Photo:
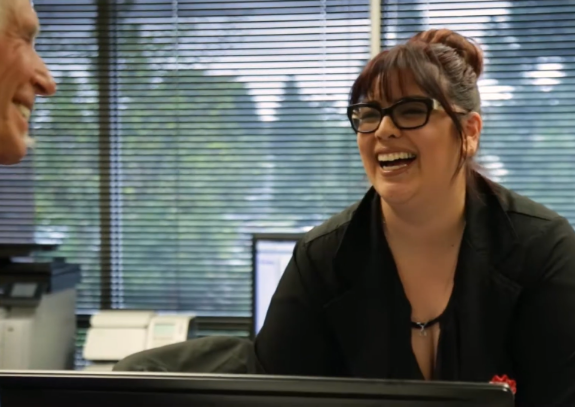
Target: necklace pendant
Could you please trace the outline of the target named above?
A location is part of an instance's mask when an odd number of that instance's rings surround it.
[[[420,328],[419,335],[423,337],[427,336],[427,332],[426,330],[427,324],[425,323],[414,323]]]

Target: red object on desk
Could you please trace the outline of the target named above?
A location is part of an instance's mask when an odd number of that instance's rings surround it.
[[[511,379],[506,375],[504,375],[500,376],[496,375],[491,379],[490,383],[504,383],[508,385],[511,389],[514,395],[516,392],[516,381],[512,379]]]

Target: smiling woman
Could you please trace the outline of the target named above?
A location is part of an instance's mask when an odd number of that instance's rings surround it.
[[[8,165],[17,163],[23,159],[30,144],[28,124],[36,95],[51,96],[55,91],[55,84],[46,66],[34,49],[34,38],[39,26],[38,20],[29,0],[3,0],[0,4],[0,58],[0,165]]]
[[[448,125],[455,127],[455,132],[446,128],[446,133],[457,135],[454,140],[440,139],[452,143],[450,147],[459,149],[458,155],[453,155],[447,147],[434,143],[437,150],[444,154],[426,154],[427,162],[419,161],[418,165],[429,164],[425,172],[429,177],[425,185],[436,191],[452,187],[448,184],[438,185],[450,179],[442,176],[441,171],[451,172],[454,178],[465,176],[468,183],[474,181],[472,158],[477,151],[482,123],[479,90],[476,82],[483,69],[482,51],[474,43],[458,34],[448,30],[431,30],[415,36],[407,43],[381,53],[367,65],[352,87],[348,112],[352,125],[357,132],[360,151],[370,150],[367,155],[361,154],[365,165],[381,166],[377,159],[371,159],[374,147],[369,145],[372,137],[360,137],[359,133],[372,133],[379,129],[383,117],[388,115],[395,130],[426,134],[438,132],[435,126],[437,117],[443,112]],[[372,101],[369,115],[378,119],[370,125],[360,128],[354,127],[353,113],[360,113],[358,109],[366,109],[364,101]],[[413,141],[409,137],[392,144],[413,150],[418,148],[417,144],[423,143],[430,138],[418,137]],[[384,184],[379,183],[375,173],[366,166],[366,171],[378,193],[385,195]],[[388,109],[377,112],[380,103],[388,104],[393,103]],[[397,170],[408,171],[407,164]],[[387,175],[399,175],[387,169]],[[453,157],[459,157],[453,168]],[[462,167],[467,171],[458,175]],[[390,131],[383,127],[380,131]]]
[[[482,121],[477,80],[483,69],[482,53],[474,43],[455,32],[443,29],[426,31],[389,50],[383,51],[369,62],[352,86],[347,114],[355,134],[364,168],[373,186],[362,200],[309,232],[298,245],[271,302],[264,324],[256,340],[256,352],[266,373],[282,374],[489,382],[494,377],[506,376],[517,383],[517,405],[575,404],[575,233],[569,223],[556,213],[485,178],[475,168],[472,161],[478,150]]]

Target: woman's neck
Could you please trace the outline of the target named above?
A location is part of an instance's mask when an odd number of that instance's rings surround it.
[[[465,225],[465,201],[466,193],[465,180],[456,180],[444,194],[440,194],[405,205],[398,207],[393,207],[387,204],[382,199],[382,210],[385,221],[385,232],[388,237],[392,237],[395,241],[418,246],[437,246],[452,245],[460,239]]]

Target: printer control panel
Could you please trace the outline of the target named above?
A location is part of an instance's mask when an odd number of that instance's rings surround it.
[[[23,281],[21,282],[13,282],[0,284],[0,306],[5,306],[14,305],[18,306],[27,305],[33,305],[38,303],[46,287],[46,283],[37,282]]]
[[[188,335],[190,319],[190,316],[168,315],[156,315],[151,321],[148,329],[147,348],[150,349],[188,340]]]
[[[36,283],[28,283],[21,282],[23,283],[13,283],[10,288],[9,296],[13,298],[32,298],[39,295],[38,289],[40,284]]]

